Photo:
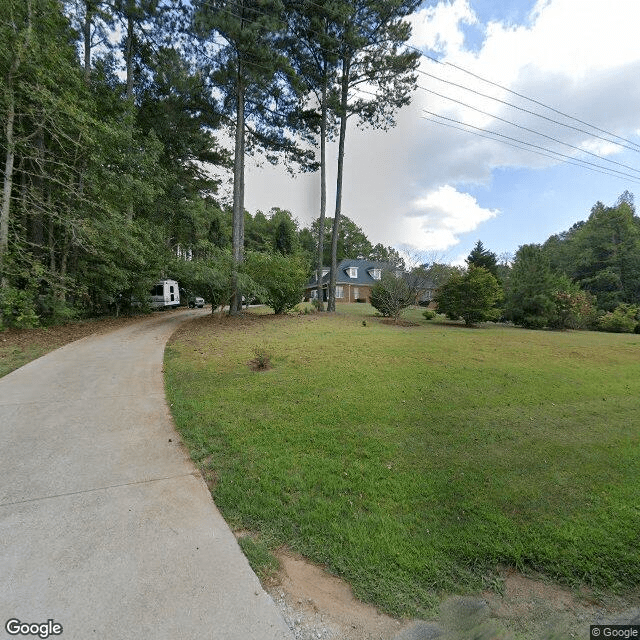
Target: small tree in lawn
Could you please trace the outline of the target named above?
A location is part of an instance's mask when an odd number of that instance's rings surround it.
[[[392,317],[397,325],[401,312],[415,302],[416,292],[410,285],[405,278],[397,276],[394,271],[384,271],[380,280],[372,288],[370,296],[370,301],[373,307],[379,311],[384,317]]]
[[[274,309],[275,314],[282,314],[292,309],[303,299],[305,285],[309,275],[309,265],[301,255],[284,255],[278,252],[270,253],[252,253],[247,255],[245,271],[257,285],[264,289],[263,297],[265,302]]]
[[[497,319],[501,313],[497,306],[502,298],[502,290],[495,277],[483,267],[472,267],[464,274],[453,274],[447,282],[439,288],[434,299],[438,307],[438,311],[447,315],[449,319],[456,320],[462,317],[468,326],[480,322]]]

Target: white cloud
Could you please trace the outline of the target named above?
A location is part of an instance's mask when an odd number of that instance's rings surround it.
[[[499,210],[482,208],[474,197],[466,193],[460,192],[450,185],[444,185],[432,191],[413,201],[411,211],[405,218],[406,243],[432,250],[445,250],[459,243],[458,235],[475,230],[483,222],[495,217],[500,213]]]
[[[417,90],[413,105],[417,116],[424,115],[423,109],[537,145],[536,152],[545,148],[569,155],[575,155],[570,146],[553,142],[552,138],[612,158],[621,148],[576,130],[585,126],[479,79],[483,77],[577,117],[627,137],[633,135],[640,101],[640,87],[635,79],[640,71],[640,42],[634,33],[640,14],[640,2],[636,0],[539,0],[526,23],[521,25],[493,22],[485,25],[485,39],[479,51],[465,50],[462,25],[477,23],[472,0],[456,0],[420,10],[414,18],[413,44],[444,54],[440,65],[426,59],[421,62],[421,70],[446,81],[420,75],[418,84],[454,99],[446,100],[426,91]],[[496,214],[493,210],[482,209],[473,198],[444,185],[481,184],[490,185],[494,168],[545,168],[558,162],[534,153],[422,120],[419,134],[410,137],[411,179],[429,194],[419,199],[413,194],[411,213],[405,213],[405,227],[430,247],[451,247],[458,243],[461,236]],[[523,108],[572,125],[577,129],[564,127],[491,99],[481,97],[479,93],[516,104]],[[427,212],[416,220],[416,207]],[[521,128],[510,126],[504,119],[520,124]],[[465,73],[452,65],[467,69],[477,76]],[[539,136],[525,129],[538,131],[549,137]],[[460,102],[474,106],[477,110],[463,106]],[[593,162],[594,157],[581,156]]]
[[[640,0],[539,0],[523,25],[506,20],[482,24],[474,10],[475,0],[445,0],[420,10],[412,18],[413,29],[412,44],[437,53],[441,61],[451,63],[628,139],[639,134],[637,115],[640,109],[640,41],[635,33],[640,22]],[[423,120],[424,109],[571,155],[576,151],[418,89],[411,105],[400,113],[397,127],[386,132],[360,131],[351,124],[347,139],[343,212],[361,226],[372,241],[435,250],[457,247],[461,254],[468,234],[499,213],[494,205],[482,208],[465,190],[465,185],[487,185],[487,203],[499,202],[514,167],[525,184],[528,170],[546,170],[557,161]],[[620,148],[454,86],[455,83],[563,121],[563,117],[446,64],[439,64],[424,58],[419,68],[448,82],[420,75],[418,81],[422,86],[589,151],[618,160]],[[286,176],[280,183],[263,169],[259,187],[251,178],[246,182],[250,209],[287,206],[306,223],[317,216],[317,176],[300,176],[294,185]],[[504,243],[509,243],[516,230],[528,226],[531,216],[513,224],[515,214],[529,205],[524,201],[521,207],[503,204],[511,224],[503,228]],[[480,47],[476,41],[473,52],[465,48],[464,32],[469,24],[485,37]],[[333,203],[334,162],[330,169],[329,203]],[[301,195],[301,185],[306,185],[306,196]],[[503,169],[497,181],[495,169]],[[580,129],[583,125],[567,121]]]
[[[470,6],[468,0],[455,0],[451,3],[440,3],[434,6],[424,7],[411,17],[412,31],[411,45],[422,47],[444,53],[449,53],[461,49],[464,43],[464,34],[460,27],[461,23],[470,24],[477,24],[478,20]]]

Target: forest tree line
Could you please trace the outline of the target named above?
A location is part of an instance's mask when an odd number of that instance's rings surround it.
[[[419,53],[402,48],[411,33],[405,18],[417,8],[416,0],[316,0],[7,0],[0,5],[0,55],[3,176],[0,216],[0,311],[3,325],[29,325],[109,312],[120,301],[143,297],[158,277],[178,277],[192,289],[210,281],[219,295],[228,295],[232,313],[239,308],[242,289],[252,286],[244,265],[246,252],[256,245],[261,219],[245,229],[244,166],[247,155],[260,153],[268,162],[285,162],[292,172],[319,170],[322,184],[315,247],[306,236],[307,255],[313,253],[309,272],[327,257],[335,264],[338,260],[341,222],[342,171],[348,118],[377,129],[393,126],[396,110],[409,102]],[[335,138],[339,140],[337,192],[333,218],[326,214],[326,140]],[[219,185],[224,174],[233,176],[233,197],[224,201]],[[219,141],[232,139],[231,150]],[[231,282],[221,290],[223,276]]]
[[[410,101],[419,54],[403,47],[411,32],[405,18],[420,4],[414,0],[116,0],[8,0],[0,4],[0,111],[3,133],[0,143],[3,171],[0,217],[0,326],[28,326],[114,312],[132,299],[143,299],[158,277],[176,278],[190,293],[238,310],[242,296],[267,291],[266,275],[281,280],[290,272],[295,285],[321,266],[332,266],[328,310],[335,309],[335,268],[340,259],[360,257],[405,266],[394,248],[371,244],[361,229],[341,212],[347,119],[355,118],[361,126],[385,129],[394,125],[396,111]],[[613,207],[597,203],[588,219],[542,244],[521,246],[513,260],[498,265],[496,257],[481,246],[469,256],[468,264],[489,267],[501,285],[503,317],[526,326],[577,325],[576,310],[582,303],[602,315],[640,303],[640,228],[631,194],[625,192]],[[244,208],[245,158],[260,153],[267,161],[285,163],[291,172],[318,171],[321,186],[317,220],[308,228],[300,228],[293,213],[279,209],[251,214]],[[326,140],[338,140],[336,200],[329,209],[326,196]],[[461,271],[443,264],[422,264],[422,270],[439,286]],[[233,195],[227,202],[222,195],[221,176],[232,175]],[[232,139],[230,150],[220,142]]]
[[[436,297],[439,309],[451,318],[463,318],[468,325],[485,320],[506,320],[528,328],[554,328],[595,329],[620,332],[640,332],[640,219],[636,215],[633,195],[626,190],[612,207],[599,202],[594,205],[587,219],[576,223],[568,230],[550,237],[542,244],[527,244],[520,247],[512,259],[499,264],[496,256],[479,241],[467,259],[467,269],[449,276]]]

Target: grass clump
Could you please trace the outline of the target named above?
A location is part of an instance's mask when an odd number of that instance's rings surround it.
[[[263,346],[255,346],[253,350],[254,358],[250,362],[251,369],[255,371],[265,371],[271,368],[271,355],[267,347]]]
[[[277,558],[271,552],[268,544],[259,538],[249,535],[243,535],[238,540],[239,545],[247,558],[251,567],[263,584],[273,582],[277,579],[277,575],[280,568],[280,564]]]
[[[635,589],[640,571],[640,432],[639,337],[631,334],[537,332],[495,325],[474,331],[425,321],[417,309],[411,326],[389,325],[374,317],[370,305],[339,306],[337,314],[256,318],[241,331],[205,320],[184,339],[177,338],[167,350],[165,360],[167,390],[177,425],[195,460],[217,470],[213,497],[227,520],[278,545],[284,544],[350,581],[356,595],[395,615],[429,615],[442,592],[479,592],[500,564],[540,572],[565,584],[615,592]],[[267,383],[246,369],[247,355],[256,341],[268,342],[280,355]]]

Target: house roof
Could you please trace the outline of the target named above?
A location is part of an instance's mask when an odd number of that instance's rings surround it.
[[[372,277],[371,272],[375,269],[379,269],[383,270],[390,267],[388,263],[359,259],[344,259],[337,266],[336,284],[341,285],[345,284],[360,285],[367,285],[371,286],[378,281]],[[312,288],[318,285],[315,272],[313,276],[307,285],[307,288]],[[349,267],[357,267],[357,273],[356,277],[351,277],[348,272]],[[328,273],[322,277],[322,284],[329,283],[330,274]],[[328,267],[323,267],[323,270],[328,269]]]

